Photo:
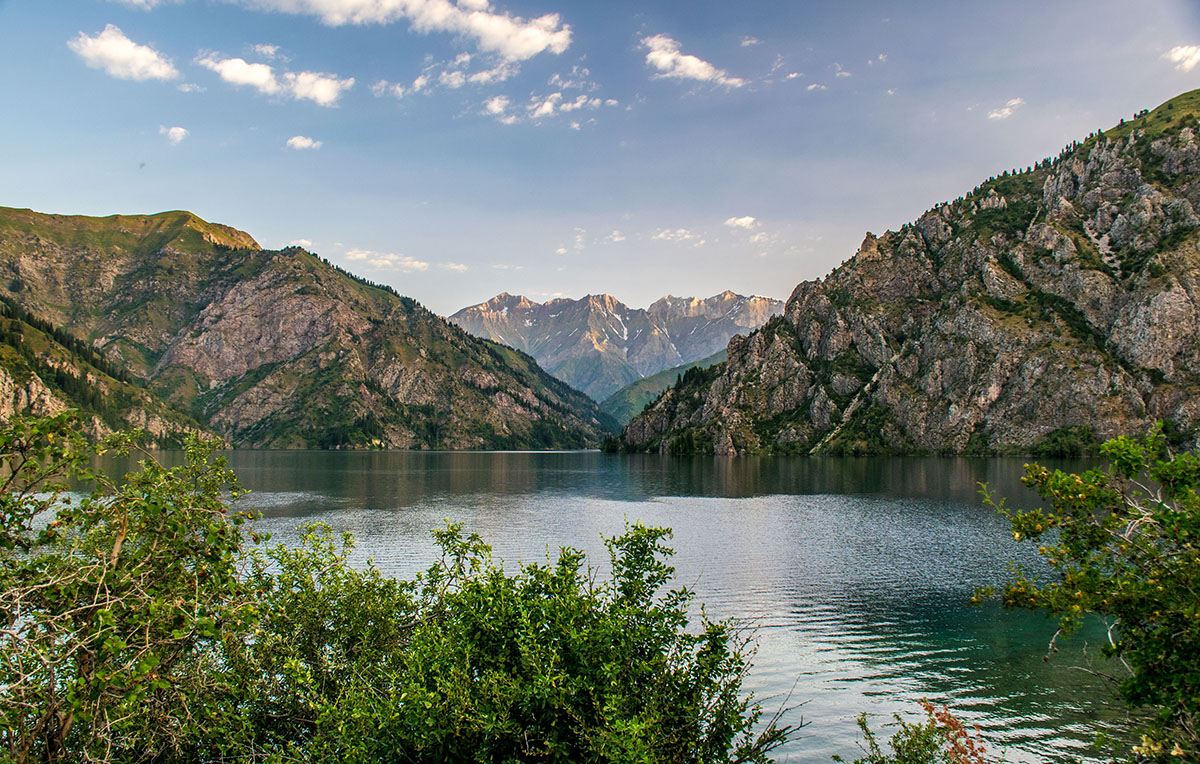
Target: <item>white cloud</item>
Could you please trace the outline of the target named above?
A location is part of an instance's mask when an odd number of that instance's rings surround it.
[[[514,64],[503,63],[497,66],[475,72],[467,76],[467,80],[473,84],[489,84],[495,82],[502,82],[514,76],[519,70]]]
[[[189,134],[188,130],[180,126],[167,127],[161,125],[159,129],[159,134],[165,136],[171,145],[179,145]]]
[[[536,119],[553,115],[558,104],[562,99],[562,92],[555,92],[542,99],[535,98],[528,108],[530,118]]]
[[[1162,55],[1162,58],[1166,59],[1175,64],[1175,68],[1180,71],[1188,72],[1195,68],[1200,62],[1200,45],[1191,45],[1187,46],[1176,46]]]
[[[333,107],[343,92],[355,84],[355,78],[340,79],[335,75],[307,71],[297,72],[284,72],[281,76],[277,76],[273,67],[262,63],[250,63],[241,58],[220,59],[214,54],[209,53],[197,58],[195,62],[215,73],[224,81],[237,86],[249,86],[267,95],[284,93],[298,100],[310,100],[324,107]]]
[[[414,30],[421,33],[440,32],[454,34],[473,40],[480,50],[496,54],[509,61],[527,60],[543,52],[561,53],[569,47],[571,40],[571,27],[561,22],[559,14],[547,14],[530,20],[495,11],[486,0],[461,0],[456,5],[447,0],[240,0],[241,4],[262,10],[318,16],[328,26],[339,26],[347,24],[385,24],[401,20],[408,21]]]
[[[179,77],[179,72],[169,60],[150,47],[132,42],[117,26],[110,24],[93,38],[81,32],[75,39],[68,42],[68,47],[82,58],[88,67],[103,70],[112,77],[140,81],[155,79],[167,80]]]
[[[881,53],[874,59],[869,59],[867,62],[868,65],[873,65],[877,63],[885,63],[888,59],[887,54]]]
[[[450,71],[443,71],[439,76],[439,82],[446,87],[453,89],[459,88],[466,83],[466,75],[461,71],[454,70]]]
[[[675,229],[661,229],[652,236],[653,240],[673,242],[680,242],[693,241],[698,238],[697,234],[685,228],[679,228]]]
[[[404,86],[398,83],[392,83],[386,80],[380,80],[370,87],[371,92],[378,97],[388,94],[392,95],[397,98],[402,98],[407,92]]]
[[[515,124],[518,120],[518,116],[508,113],[508,109],[511,104],[509,99],[505,96],[501,95],[497,95],[484,102],[484,114],[496,117],[498,121],[503,124],[510,125]]]
[[[563,247],[560,247],[555,250],[555,254],[560,255],[566,255],[568,252],[567,248]]]
[[[315,140],[309,137],[300,135],[296,135],[288,139],[286,143],[286,147],[296,150],[315,150],[319,149],[323,146],[323,142],[319,140]]]
[[[596,109],[604,103],[598,98],[590,98],[585,95],[580,95],[573,101],[563,103],[559,108],[559,112],[568,112],[585,108]]]
[[[486,113],[490,115],[501,115],[506,112],[510,103],[509,99],[505,96],[501,95],[496,96],[487,100],[484,105]]]
[[[464,264],[452,262],[440,263],[439,267],[443,269],[458,272],[464,272],[470,269],[468,266]]]
[[[795,79],[801,76],[801,73],[797,72],[792,72],[787,74],[785,78],[786,80],[790,80]]]
[[[206,89],[194,83],[184,83],[179,85],[177,89],[181,92],[188,93],[192,93],[205,92]]]
[[[740,217],[731,217],[724,221],[724,225],[737,229],[749,230],[758,227],[758,221],[755,217],[749,216],[744,216]]]
[[[807,86],[807,91],[827,90],[827,86],[822,84],[814,83]]]
[[[356,261],[365,261],[369,264],[378,268],[394,269],[406,272],[425,271],[430,267],[429,263],[415,259],[410,256],[393,253],[382,253],[369,250],[352,249],[346,253],[347,260]]]
[[[1016,109],[1025,104],[1024,100],[1018,97],[1008,101],[1005,106],[991,111],[987,115],[988,119],[995,120],[1001,120],[1009,118],[1014,113]]]
[[[525,266],[506,264],[494,264],[490,267],[495,270],[523,270]]]
[[[314,243],[310,240],[301,238],[290,241],[288,246],[296,246],[304,248],[310,250]]]
[[[606,237],[606,241],[613,243],[619,243],[625,241],[627,237],[619,230],[614,230]]]
[[[664,35],[654,35],[642,39],[641,43],[649,51],[646,56],[646,63],[658,70],[657,78],[667,78],[688,79],[706,82],[712,82],[730,87],[741,87],[746,84],[744,79],[729,76],[727,72],[695,56],[681,53],[678,41]]]
[[[340,79],[335,75],[305,71],[297,73],[285,73],[284,78],[285,85],[296,100],[307,99],[325,107],[335,106],[343,91],[350,89],[355,83],[355,78]]]
[[[270,44],[257,44],[253,46],[254,53],[262,57],[268,59],[273,59],[277,57],[279,52],[279,46]]]
[[[847,77],[851,77],[853,75],[851,73],[845,70],[843,66],[839,63],[834,63],[833,65],[835,72],[835,76],[841,78]]]
[[[281,87],[272,67],[261,63],[250,63],[241,58],[218,59],[215,55],[210,54],[197,58],[196,63],[216,73],[223,81],[236,86],[250,86],[264,94],[274,94],[280,91]]]
[[[766,232],[760,232],[753,234],[750,238],[750,242],[756,244],[765,244],[769,242],[771,238]]]
[[[740,43],[741,47],[748,47],[760,44],[761,40],[758,39],[751,36],[746,36],[742,38]]]

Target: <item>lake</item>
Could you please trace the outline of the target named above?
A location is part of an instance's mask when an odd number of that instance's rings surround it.
[[[1012,559],[1034,567],[1039,561],[1011,538],[1005,521],[981,503],[977,484],[985,482],[1016,505],[1034,500],[1020,484],[1022,459],[900,458],[674,457],[586,452],[538,453],[280,452],[234,451],[229,462],[252,493],[243,503],[264,513],[259,525],[283,543],[295,543],[297,525],[318,520],[357,537],[356,562],[372,559],[385,573],[409,577],[432,562],[435,550],[428,531],[450,519],[481,535],[505,562],[543,561],[564,545],[583,549],[601,573],[608,565],[602,538],[620,534],[628,521],[673,528],[677,584],[690,587],[711,617],[747,619],[757,627],[758,649],[747,688],[761,698],[768,714],[784,702],[804,704],[788,718],[808,723],[778,755],[780,762],[828,762],[834,752],[852,759],[858,752],[855,716],[866,710],[877,728],[899,713],[915,718],[921,697],[947,704],[966,721],[979,726],[990,749],[1004,747],[1009,761],[1059,761],[1085,755],[1095,726],[1119,724],[1124,714],[1104,683],[1079,667],[1097,667],[1104,631],[1097,627],[1067,642],[1049,663],[1043,660],[1055,626],[1044,617],[967,604],[976,586],[1002,582]]]

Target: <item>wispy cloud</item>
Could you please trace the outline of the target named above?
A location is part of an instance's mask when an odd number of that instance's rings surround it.
[[[762,41],[758,39],[751,36],[746,36],[741,39],[740,43],[741,47],[749,47],[761,44]]]
[[[685,79],[719,84],[733,88],[742,87],[747,83],[744,79],[730,76],[727,72],[693,55],[681,53],[679,42],[662,34],[645,37],[640,41],[647,50],[646,63],[657,70],[656,78],[666,78]]]
[[[83,59],[87,66],[103,70],[112,77],[140,81],[155,79],[166,80],[178,78],[180,74],[171,61],[149,46],[137,44],[127,37],[118,26],[108,24],[103,31],[92,38],[81,32],[76,38],[68,42],[68,47]]]
[[[316,16],[329,26],[379,24],[407,21],[414,30],[421,33],[440,32],[454,34],[473,41],[481,51],[494,53],[509,61],[527,60],[543,52],[558,54],[566,50],[571,42],[571,28],[555,13],[527,19],[494,10],[486,0],[461,0],[456,4],[443,0],[240,0],[243,5],[261,10]]]
[[[693,243],[694,246],[704,245],[705,241],[698,234],[686,228],[677,228],[675,229],[660,229],[651,236],[652,240],[676,243]]]
[[[353,249],[346,253],[347,259],[353,261],[364,261],[377,268],[390,269],[406,272],[420,272],[428,270],[430,266],[428,262],[418,260],[410,256],[393,253],[384,253],[368,250]]]
[[[257,55],[268,60],[275,59],[279,54],[280,49],[278,45],[268,44],[255,44],[252,49]]]
[[[1016,110],[1025,103],[1023,98],[1018,97],[1010,100],[1002,107],[993,110],[988,113],[987,118],[993,120],[1002,120],[1011,117]]]
[[[160,126],[159,130],[159,134],[165,136],[170,144],[175,145],[179,145],[189,134],[188,130],[180,126],[171,126],[173,127]]]
[[[470,269],[466,264],[453,262],[439,263],[439,268],[446,270],[457,272],[464,272]]]
[[[508,97],[501,95],[497,95],[484,102],[484,114],[495,117],[500,123],[510,125],[515,124],[518,120],[517,116],[509,112],[509,108],[511,103]]]
[[[164,4],[165,0],[110,0],[110,2],[115,2],[124,6],[140,10],[150,10],[160,5]]]
[[[811,92],[816,91],[827,90],[827,86],[817,83],[812,83],[807,86],[806,90]]]
[[[399,99],[421,92],[431,92],[437,86],[449,89],[458,89],[468,85],[487,85],[506,81],[520,72],[518,63],[504,60],[492,60],[490,65],[472,72],[467,68],[476,60],[470,53],[461,53],[451,61],[428,63],[420,74],[407,86],[401,83],[380,80],[371,86],[371,92],[377,96],[389,95]]]
[[[354,77],[342,79],[336,75],[309,71],[276,73],[274,68],[268,64],[248,62],[241,58],[219,58],[216,54],[206,53],[197,58],[196,63],[214,72],[224,81],[232,85],[251,87],[266,95],[286,95],[298,100],[310,100],[322,106],[334,107],[343,92],[354,86]]]
[[[306,136],[296,135],[286,141],[286,147],[296,150],[315,150],[319,149],[323,146],[323,142]]]
[[[1187,46],[1176,46],[1162,55],[1162,58],[1166,59],[1172,62],[1177,70],[1187,72],[1193,70],[1200,62],[1200,45],[1189,45]]]
[[[288,246],[296,246],[301,247],[307,249],[311,249],[313,245],[313,241],[302,238],[298,238],[300,239],[295,239],[289,242]]]

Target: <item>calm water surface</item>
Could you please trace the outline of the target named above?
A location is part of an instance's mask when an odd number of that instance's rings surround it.
[[[966,604],[976,586],[1002,581],[1013,558],[1037,565],[1007,532],[1005,522],[981,504],[977,484],[983,482],[1020,503],[1034,500],[1019,484],[1023,460],[674,457],[565,453],[234,452],[230,454],[231,465],[252,493],[244,503],[264,513],[260,525],[286,544],[295,540],[297,525],[318,520],[357,536],[357,561],[370,557],[384,572],[408,577],[433,562],[435,550],[428,532],[449,518],[482,535],[505,562],[543,561],[564,545],[582,548],[598,569],[607,561],[602,541],[635,520],[674,528],[676,582],[693,588],[711,616],[749,619],[758,629],[758,652],[748,685],[771,712],[787,698],[805,704],[789,718],[809,722],[779,754],[781,762],[828,762],[834,752],[852,758],[858,751],[855,717],[864,710],[873,715],[873,727],[916,712],[919,698],[946,703],[981,729],[991,748],[1006,747],[1009,761],[1058,761],[1084,755],[1095,726],[1119,724],[1123,715],[1104,683],[1078,667],[1097,667],[1103,632],[1097,627],[1071,641],[1048,663],[1043,660],[1054,627],[1043,617]]]

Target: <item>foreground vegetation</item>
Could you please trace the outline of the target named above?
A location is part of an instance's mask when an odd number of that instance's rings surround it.
[[[1120,660],[1127,673],[1113,679],[1122,698],[1133,708],[1148,709],[1155,714],[1133,754],[1143,760],[1200,761],[1200,495],[1200,456],[1193,452],[1173,453],[1161,426],[1145,439],[1122,437],[1104,443],[1100,452],[1110,461],[1109,467],[1074,474],[1030,464],[1023,482],[1048,502],[1048,509],[1009,511],[1001,499],[987,498],[1011,519],[1013,538],[1034,544],[1053,572],[1051,578],[1022,571],[999,593],[1005,606],[1046,612],[1058,619],[1059,635],[1070,636],[1089,615],[1101,616],[1110,627],[1106,654]]]
[[[452,525],[436,533],[442,559],[414,581],[398,581],[346,565],[349,540],[336,541],[326,527],[310,527],[300,548],[265,547],[227,505],[241,490],[210,442],[189,441],[184,465],[168,470],[151,461],[117,485],[88,466],[102,448],[127,446],[118,440],[93,449],[66,416],[17,421],[1,432],[0,538],[0,760],[11,762],[154,761],[575,761],[683,762],[764,761],[790,730],[777,716],[768,720],[740,690],[750,655],[746,636],[730,622],[688,622],[689,592],[664,589],[670,577],[668,531],[636,525],[608,542],[613,573],[597,582],[578,551],[564,548],[554,564],[523,566],[513,575],[502,570],[479,539]],[[66,480],[89,482],[96,490],[84,498],[67,491]]]
[[[183,465],[169,470],[148,459],[141,470],[116,483],[89,466],[105,448],[130,448],[128,437],[89,446],[71,414],[13,422],[0,435],[0,762],[170,761],[367,762],[406,761],[765,762],[792,730],[778,714],[769,718],[740,690],[751,657],[747,636],[732,622],[688,621],[689,592],[669,589],[669,531],[635,525],[608,542],[612,573],[598,581],[577,550],[563,549],[555,562],[504,572],[483,542],[453,524],[435,533],[441,559],[410,582],[346,564],[352,541],[321,526],[309,526],[299,547],[267,546],[229,505],[242,491],[211,443],[191,439]],[[1146,439],[1119,438],[1102,446],[1111,466],[1076,475],[1029,466],[1025,481],[1048,502],[1048,509],[1015,512],[988,496],[1011,519],[1014,538],[1035,542],[1051,573],[1019,574],[998,594],[1007,606],[1050,612],[1068,637],[1090,613],[1108,619],[1112,639],[1107,651],[1129,670],[1115,681],[1130,707],[1151,710],[1153,719],[1127,757],[1140,762],[1200,760],[1200,548],[1200,456],[1171,453],[1168,439],[1157,432]],[[951,712],[925,703],[925,722],[903,722],[884,745],[862,717],[862,764],[982,764],[995,760]],[[86,497],[67,488],[69,480],[93,488]]]

